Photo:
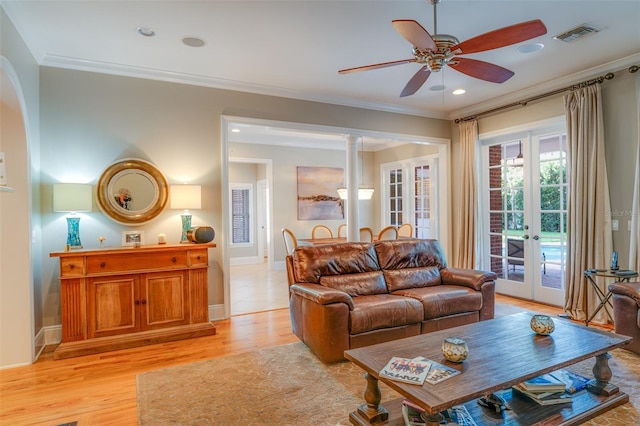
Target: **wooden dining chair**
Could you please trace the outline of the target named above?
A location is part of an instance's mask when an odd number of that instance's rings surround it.
[[[373,240],[373,231],[371,228],[367,227],[362,227],[364,228],[360,228],[360,241],[363,242],[372,242]]]
[[[338,237],[344,237],[346,238],[348,233],[348,229],[346,224],[340,224],[338,228]]]
[[[393,240],[397,239],[398,235],[398,231],[396,227],[394,226],[388,226],[384,228],[380,231],[380,232],[377,239],[380,240]]]
[[[325,225],[317,225],[313,227],[312,232],[312,236],[311,234],[312,239],[327,238],[333,238],[333,233],[330,228]]]
[[[410,223],[406,223],[397,228],[399,238],[402,237],[409,238],[413,237],[413,227]]]
[[[294,251],[298,244],[295,236],[292,231],[286,228],[285,227],[282,231],[284,241],[287,254],[292,255]]]

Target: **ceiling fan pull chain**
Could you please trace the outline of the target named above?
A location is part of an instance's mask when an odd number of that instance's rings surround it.
[[[434,15],[434,35],[436,35],[438,34],[437,27],[437,4],[441,1],[439,0],[431,0],[432,5],[433,3]]]

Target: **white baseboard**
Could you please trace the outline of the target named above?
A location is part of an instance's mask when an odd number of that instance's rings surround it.
[[[43,327],[44,333],[44,345],[52,345],[61,343],[62,330],[61,325],[57,325],[53,326]]]
[[[224,306],[223,304],[220,304],[216,305],[209,305],[209,317],[210,321],[218,320],[222,320],[225,319],[224,310]]]
[[[34,360],[37,360],[44,349],[46,345],[46,340],[45,331],[42,327],[36,335],[34,341]]]

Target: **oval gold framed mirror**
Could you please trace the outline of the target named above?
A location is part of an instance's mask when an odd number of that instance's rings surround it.
[[[120,223],[127,225],[137,225],[147,222],[160,214],[165,208],[168,198],[168,186],[165,177],[153,164],[142,160],[134,159],[127,159],[115,163],[110,166],[102,173],[97,186],[97,200],[100,207],[108,216]]]

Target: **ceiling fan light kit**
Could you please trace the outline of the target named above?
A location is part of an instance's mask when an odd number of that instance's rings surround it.
[[[416,21],[403,19],[392,21],[394,28],[408,41],[414,46],[412,50],[413,58],[339,70],[340,74],[371,70],[409,63],[418,63],[423,65],[409,81],[401,92],[400,97],[410,96],[417,92],[424,84],[432,72],[440,72],[446,65],[462,73],[475,78],[494,83],[503,83],[515,74],[511,71],[498,65],[478,60],[458,56],[504,47],[525,41],[546,34],[547,30],[541,20],[533,20],[501,28],[472,38],[461,43],[454,35],[437,33],[437,10],[436,6],[441,0],[429,0],[434,8],[434,35],[432,35]]]

